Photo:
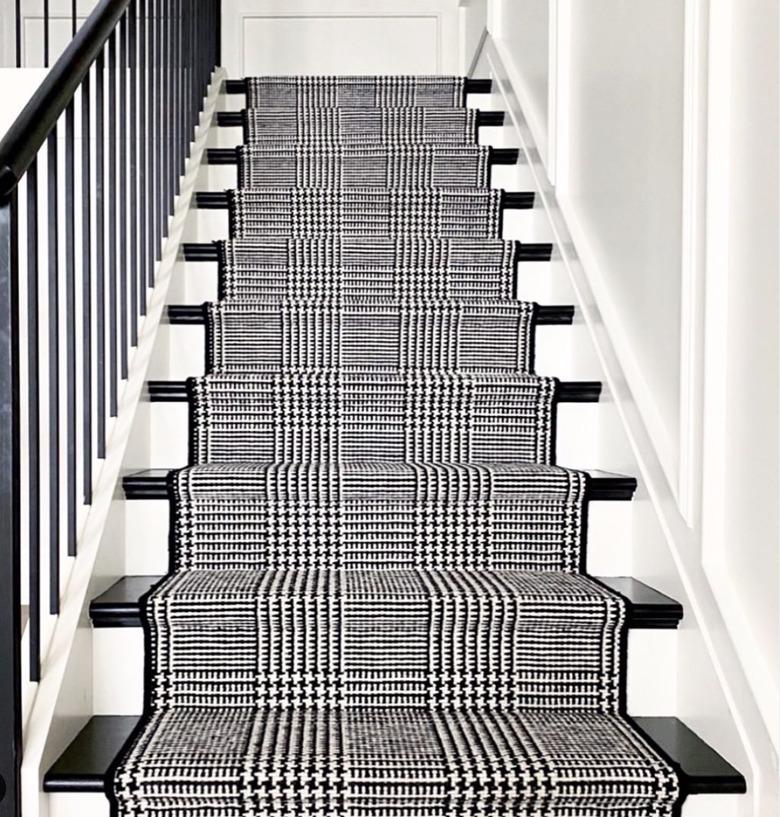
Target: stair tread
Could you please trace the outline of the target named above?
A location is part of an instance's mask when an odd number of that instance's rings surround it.
[[[100,715],[92,717],[44,776],[44,792],[105,792],[111,768],[139,721],[139,716]],[[681,721],[674,717],[636,717],[631,719],[647,737],[651,739],[678,771],[682,788],[686,794],[702,794],[743,793],[746,789],[745,779],[737,770]]]
[[[586,498],[592,501],[624,501],[631,500],[637,488],[637,481],[635,477],[598,470],[587,469],[586,473],[590,476]],[[173,468],[150,468],[126,474],[123,479],[123,487],[127,499],[168,499],[168,478]]]
[[[656,628],[671,629],[676,628],[683,615],[682,604],[632,577],[594,577],[597,581],[622,595],[628,603],[628,625],[635,628]],[[164,576],[126,576],[118,581],[91,602],[90,613],[94,627],[124,627],[141,625],[140,597],[162,580]]]

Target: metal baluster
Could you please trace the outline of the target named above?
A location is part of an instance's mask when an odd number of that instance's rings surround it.
[[[105,218],[104,185],[105,181],[104,152],[105,125],[104,120],[104,54],[102,50],[96,60],[95,66],[96,92],[96,126],[95,130],[96,150],[95,162],[96,166],[96,305],[97,309],[96,330],[97,362],[97,458],[105,458],[106,446],[105,353]]]
[[[22,41],[21,28],[22,21],[21,0],[15,0],[15,39],[16,61],[16,67],[18,68],[22,67]]]
[[[120,376],[124,381],[128,378],[128,256],[127,237],[128,233],[127,214],[127,131],[127,120],[128,116],[127,101],[127,13],[125,13],[119,23],[119,113],[117,118],[122,124],[122,131],[119,137],[119,173],[118,177],[119,197],[119,291],[120,298],[119,317],[120,359]]]
[[[154,48],[153,71],[154,106],[154,118],[152,128],[153,148],[155,159],[154,185],[153,190],[155,194],[155,224],[154,259],[160,261],[162,242],[163,203],[162,192],[163,187],[162,168],[161,115],[161,23],[160,14],[162,0],[153,0],[155,6],[154,25]],[[154,273],[150,277],[154,284]]]
[[[0,555],[5,569],[0,572],[0,641],[6,649],[0,669],[0,732],[3,736],[5,750],[0,753],[0,776],[4,784],[4,797],[10,808],[20,802],[20,774],[22,747],[21,665],[20,530],[20,416],[19,369],[18,237],[17,194],[15,188],[6,199],[0,198],[0,328],[0,414],[5,420],[0,426]]]
[[[44,30],[43,34],[44,54],[44,67],[49,67],[49,51],[50,47],[49,38],[49,22],[50,18],[49,11],[49,0],[43,0],[43,20]]]
[[[89,71],[84,78],[81,88],[82,140],[82,377],[82,408],[83,452],[82,463],[84,504],[91,504],[92,495],[92,320],[91,263],[91,200],[92,196],[91,181],[91,81]]]
[[[39,262],[38,257],[38,184],[37,159],[34,159],[26,174],[26,193],[27,215],[26,235],[27,253],[28,298],[27,311],[28,381],[27,385],[28,413],[28,483],[29,527],[29,663],[30,681],[37,682],[40,678],[40,464],[39,344],[38,340],[39,324],[38,289]]]
[[[76,447],[77,443],[76,416],[76,317],[75,294],[75,174],[74,141],[75,137],[74,114],[74,103],[72,99],[65,110],[65,263],[66,309],[67,320],[66,325],[66,445],[67,481],[67,533],[68,555],[75,556],[77,552]]]
[[[138,345],[138,262],[139,258],[138,245],[138,222],[139,218],[138,197],[138,149],[137,93],[138,71],[137,46],[137,7],[136,0],[132,0],[129,10],[128,51],[128,65],[130,84],[129,127],[130,153],[130,167],[129,171],[130,183],[130,261],[130,342],[133,347]]]
[[[60,520],[60,374],[59,265],[58,184],[58,161],[57,130],[55,126],[48,139],[48,308],[49,420],[49,547],[50,571],[59,575],[61,525]]]
[[[139,157],[140,173],[138,178],[139,196],[139,246],[140,250],[139,267],[139,306],[141,316],[146,316],[147,292],[147,265],[149,258],[149,236],[151,231],[149,224],[149,181],[150,167],[147,161],[147,144],[148,140],[147,123],[147,83],[148,79],[147,66],[147,11],[146,0],[139,0],[139,146]]]
[[[72,37],[76,34],[78,27],[77,16],[78,18],[77,0],[72,0],[72,10],[71,14],[72,22]]]
[[[116,418],[118,411],[118,348],[117,325],[117,206],[116,183],[117,176],[116,81],[117,62],[116,31],[111,32],[108,42],[108,174],[109,181],[108,194],[108,276],[109,324],[109,415]]]

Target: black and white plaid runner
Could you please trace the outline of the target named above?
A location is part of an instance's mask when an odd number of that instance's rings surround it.
[[[501,240],[503,193],[487,188],[487,150],[475,146],[475,116],[464,109],[465,81],[449,77],[268,77],[247,80],[246,134],[252,146],[240,151],[241,183],[260,187],[229,192],[231,240],[218,243],[220,302],[206,306],[207,375],[189,380],[191,466],[171,474],[171,574],[146,598],[148,711],[115,771],[112,795],[119,817],[636,817],[673,817],[679,797],[678,776],[625,718],[626,602],[585,574],[586,475],[554,466],[557,381],[532,371],[536,306],[514,300],[518,245]]]
[[[352,108],[388,108],[408,106],[423,107],[462,107],[465,102],[465,78],[442,76],[269,76],[246,78],[246,100],[248,108],[280,107],[303,108],[331,107]]]
[[[336,188],[340,189],[385,188],[484,188],[490,185],[490,148],[483,146],[455,146],[421,145],[412,146],[378,145],[357,146],[353,145],[256,145],[239,148],[238,153],[238,188]]]
[[[254,238],[217,242],[219,258],[219,296],[233,300],[272,297],[322,298],[347,296],[371,297],[454,299],[460,300],[474,298],[507,299],[514,296],[518,253],[518,242],[494,240],[428,239],[410,236],[397,239],[332,236],[328,238],[297,239],[277,238]]]
[[[423,145],[428,144],[476,144],[478,133],[478,118],[476,109],[435,107],[333,108],[324,107],[292,108],[247,108],[242,115],[245,144],[266,144],[276,142],[327,144],[358,144],[373,143]]]

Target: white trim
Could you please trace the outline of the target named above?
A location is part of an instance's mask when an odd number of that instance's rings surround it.
[[[707,208],[707,140],[708,0],[686,0],[685,11],[683,142],[683,185],[681,252],[680,381],[678,483],[676,492],[681,513],[691,527],[698,525],[701,503],[702,396],[704,367],[703,350],[704,337],[703,318]]]
[[[129,376],[120,397],[119,411],[107,443],[107,455],[96,481],[91,506],[79,539],[79,556],[73,560],[70,577],[63,589],[60,615],[56,621],[50,646],[42,661],[42,679],[38,686],[24,733],[24,754],[22,768],[22,790],[23,814],[32,816],[46,813],[46,798],[41,795],[42,766],[51,754],[62,749],[89,717],[91,710],[91,689],[81,689],[77,700],[62,701],[71,654],[76,645],[89,602],[89,589],[95,573],[109,510],[113,501],[132,427],[144,389],[150,359],[173,271],[177,262],[185,221],[194,192],[211,122],[216,109],[224,72],[216,71],[213,77],[178,197],[148,306],[147,315],[139,329],[137,348],[132,358]]]

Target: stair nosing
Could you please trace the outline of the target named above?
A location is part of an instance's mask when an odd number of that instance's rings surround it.
[[[118,756],[124,749],[143,715],[93,715],[44,776],[43,789],[45,793],[107,793],[110,782],[108,775]],[[678,772],[683,794],[742,794],[747,790],[744,776],[675,716],[646,717],[642,716],[627,716],[628,721],[657,749]],[[68,770],[75,762],[80,740],[86,742],[82,736],[89,731],[98,733],[98,738],[112,743],[112,751],[102,748],[101,771],[80,772]],[[690,752],[688,757],[677,757],[664,742],[664,734],[677,733],[686,737]],[[692,772],[687,770],[693,757],[693,743],[699,755],[705,755],[719,770]],[[58,765],[67,767],[65,771],[58,771]],[[99,752],[92,750],[93,760]]]

